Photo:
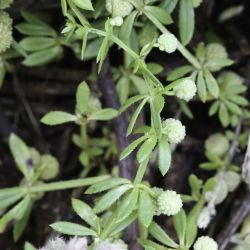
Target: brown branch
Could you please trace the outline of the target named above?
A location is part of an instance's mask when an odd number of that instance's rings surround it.
[[[98,86],[102,93],[104,99],[107,105],[108,106],[115,109],[120,109],[120,103],[111,74],[110,65],[107,59],[104,64],[101,72],[98,79]],[[120,116],[113,120],[113,125],[117,140],[118,154],[126,147],[129,145],[129,140],[126,136],[126,132],[129,122],[128,116],[124,111]],[[119,168],[120,176],[131,180],[134,178],[135,164],[134,157],[131,155],[119,162]],[[125,241],[129,244],[129,249],[133,250],[137,250],[141,249],[137,242],[138,228],[137,224],[133,222],[125,231],[123,237]]]

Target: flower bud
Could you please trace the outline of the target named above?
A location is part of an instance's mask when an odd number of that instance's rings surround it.
[[[169,143],[173,143],[175,144],[179,143],[184,139],[186,132],[185,133],[185,128],[180,121],[172,118],[171,118],[164,120],[162,124],[163,130],[163,134],[165,134],[167,136]]]
[[[178,45],[178,41],[176,37],[172,34],[168,33],[164,34],[163,34],[158,38],[157,42],[160,50],[168,53],[172,53],[176,50]]]
[[[173,88],[173,90],[176,96],[180,99],[182,99],[186,101],[187,102],[191,100],[195,95],[197,90],[195,83],[192,79],[187,78],[185,79],[184,79],[177,85]]]
[[[118,27],[122,25],[123,23],[123,18],[121,16],[117,16],[113,18],[112,18],[110,22],[111,26],[118,26]]]
[[[157,200],[157,209],[158,214],[164,214],[169,216],[177,214],[179,212],[183,205],[182,203],[181,196],[174,191],[168,190],[163,192],[162,192],[159,196]]]
[[[216,242],[211,238],[207,236],[201,236],[203,237],[199,237],[195,243],[193,249],[196,250],[218,250],[218,246]]]
[[[128,15],[132,12],[133,8],[133,6],[129,1],[123,0],[106,0],[106,7],[107,11],[111,14],[113,14],[113,16],[117,16],[124,17]]]
[[[39,167],[41,168],[41,173],[40,178],[44,180],[50,180],[54,178],[58,175],[59,171],[59,164],[56,158],[50,155],[42,155],[41,158],[41,162]]]
[[[209,136],[205,142],[205,147],[206,151],[207,151],[219,157],[224,155],[228,150],[230,146],[228,140],[224,135],[220,133],[216,133]]]

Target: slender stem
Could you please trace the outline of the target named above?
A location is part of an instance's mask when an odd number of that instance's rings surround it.
[[[71,180],[67,181],[63,181],[45,184],[42,184],[30,187],[28,190],[29,193],[46,192],[51,191],[68,189],[80,187],[94,184],[97,182],[104,180],[110,177],[108,176],[110,175],[102,175],[104,176],[86,178],[82,179]]]
[[[178,46],[177,48],[180,53],[197,69],[200,69],[202,67],[198,60],[178,41]],[[154,16],[149,13],[145,13],[145,14],[152,23],[163,33],[170,33],[166,28],[166,27],[159,22]]]

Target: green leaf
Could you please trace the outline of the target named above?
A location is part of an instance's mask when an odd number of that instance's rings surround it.
[[[219,118],[221,122],[224,127],[228,126],[230,122],[229,114],[227,109],[224,103],[221,103],[219,109]]]
[[[151,197],[149,196],[147,192],[141,190],[139,200],[138,215],[139,221],[143,224],[141,225],[145,226],[147,229],[151,223],[152,222],[155,210],[155,208],[152,201]]]
[[[153,138],[148,138],[142,145],[138,151],[137,154],[137,159],[140,164],[142,162],[151,156],[152,152],[155,147],[157,142],[157,138],[155,137],[151,137]]]
[[[141,239],[138,239],[138,240],[140,244],[141,245],[142,245],[144,250],[166,250],[166,247],[165,247],[154,242],[147,239],[143,239],[145,238]]]
[[[20,199],[22,198],[23,194],[20,192],[16,194],[10,194],[3,196],[1,194],[0,199],[0,209],[3,210],[3,209],[8,207],[15,203],[16,202]]]
[[[74,199],[72,199],[72,206],[74,210],[81,219],[82,219],[88,224],[96,230],[98,231],[100,227],[98,217],[94,214],[92,210],[87,204],[80,200]]]
[[[121,113],[123,112],[129,107],[135,103],[146,97],[146,95],[137,95],[135,96],[134,96],[128,99],[122,106],[119,111]]]
[[[69,122],[77,121],[79,119],[76,116],[62,111],[52,111],[45,115],[41,120],[41,122],[47,125],[52,125],[50,126],[57,125]]]
[[[1,217],[0,222],[0,233],[3,233],[7,226],[11,221],[17,221],[21,219],[26,211],[30,203],[31,199],[29,196],[26,196],[25,198],[16,205],[4,215]]]
[[[121,178],[111,178],[113,179],[109,179],[98,182],[94,184],[87,189],[85,193],[88,194],[92,194],[105,191],[107,190],[123,184],[128,184],[132,183],[127,179]]]
[[[19,219],[15,225],[14,224],[13,235],[14,241],[17,242],[19,240],[23,233],[27,225],[28,221],[29,220],[32,209],[32,204],[33,206],[31,199],[30,201],[24,213],[24,214],[20,220]]]
[[[166,24],[171,24],[173,21],[170,15],[167,11],[162,8],[155,6],[147,6],[144,8],[144,12],[147,12],[154,16],[155,18],[163,24],[168,25]]]
[[[132,224],[135,220],[137,217],[137,212],[133,212],[132,214],[127,217],[127,218],[122,221],[118,223],[114,226],[110,235],[111,237],[115,236],[126,228],[128,227],[128,225]]]
[[[102,196],[96,203],[94,210],[95,213],[99,213],[104,211],[110,207],[112,205],[125,193],[134,186],[130,185],[132,184],[126,184],[121,186],[120,186],[111,190]]]
[[[26,59],[21,63],[25,65],[26,66],[37,66],[46,64],[57,58],[61,53],[61,47],[53,47],[48,49],[47,49],[32,53],[33,54],[28,55]]]
[[[230,95],[229,98],[229,100],[237,104],[238,105],[243,106],[247,106],[249,104],[248,99],[247,101],[244,97],[236,95]]]
[[[75,223],[60,221],[61,222],[57,222],[50,225],[51,228],[60,233],[68,235],[79,236],[92,236],[97,237],[97,236],[96,232],[88,228]]]
[[[192,246],[197,236],[197,232],[196,217],[191,214],[190,214],[187,219],[186,232],[185,246],[189,247],[188,248]]]
[[[54,38],[42,37],[29,37],[22,39],[19,44],[24,50],[29,51],[37,51],[47,49],[51,47],[56,45],[56,41]]]
[[[117,117],[118,113],[118,111],[112,108],[105,108],[107,109],[103,109],[91,114],[88,118],[90,120],[94,120],[103,121],[110,120],[116,117]]]
[[[135,111],[132,117],[131,118],[127,131],[127,136],[131,134],[134,127],[136,121],[144,106],[148,100],[148,98],[145,98],[140,104]]]
[[[200,98],[203,103],[205,103],[207,99],[207,93],[206,84],[203,76],[203,72],[201,71],[199,71],[197,79],[197,91]]]
[[[118,93],[121,104],[124,104],[128,98],[130,85],[130,79],[127,77],[121,77],[118,81],[116,86],[117,92]]]
[[[62,12],[64,16],[67,16],[67,0],[61,0],[61,4]]]
[[[183,45],[187,45],[189,43],[193,36],[194,31],[195,19],[193,5],[192,0],[180,0],[179,13],[179,28],[181,41]]]
[[[161,71],[162,73],[164,69],[163,66],[157,63],[149,62],[151,63],[148,63],[146,64],[148,68],[151,72],[152,74],[156,75],[161,73]]]
[[[193,119],[194,117],[194,116],[189,106],[184,100],[178,99],[177,100],[180,106],[180,108],[184,115],[185,114],[189,119]]]
[[[186,230],[187,218],[184,210],[182,208],[179,213],[175,215],[173,221],[174,221],[174,225],[180,244],[181,245],[185,244],[184,243]]]
[[[86,50],[87,45],[88,33],[88,32],[85,28],[84,31],[82,40],[81,55],[81,59],[83,60],[84,59],[84,55]]]
[[[178,246],[170,237],[157,223],[154,222],[153,221],[148,229],[149,233],[157,240],[161,243],[168,247],[177,248]]]
[[[159,95],[160,96],[155,96],[151,102],[150,101],[151,117],[152,123],[155,130],[158,138],[160,138],[162,133],[162,127],[161,118],[160,114],[164,106],[165,101],[163,96]]]
[[[80,8],[85,10],[94,11],[94,10],[91,0],[72,0],[75,5]]]
[[[171,151],[167,138],[164,136],[163,136],[159,139],[158,148],[158,163],[160,171],[163,176],[167,173],[170,167],[171,163]]]
[[[240,115],[238,116],[242,115],[242,111],[240,107],[234,103],[229,101],[226,101],[225,103],[227,107],[230,112],[236,115]]]
[[[139,138],[134,141],[125,148],[122,152],[120,156],[120,160],[121,160],[127,157],[137,146],[145,140],[146,140],[147,136],[143,136]]]
[[[24,249],[25,250],[36,250],[34,246],[28,242],[25,242]]]
[[[79,84],[76,92],[76,107],[78,111],[82,114],[87,110],[90,94],[90,90],[86,82],[83,82]]]
[[[191,188],[192,193],[193,194],[191,195],[197,199],[200,197],[200,192],[202,185],[202,181],[197,178],[194,174],[191,174],[189,177],[189,184]]]
[[[169,76],[167,78],[168,81],[174,81],[178,79],[183,77],[194,70],[193,66],[189,65],[186,65],[179,67],[170,72]]]
[[[135,20],[136,14],[137,16],[137,11],[133,11],[132,13],[127,16],[121,28],[120,29],[119,37],[125,44],[129,45],[130,41],[131,31],[132,33],[133,25]]]
[[[106,36],[103,40],[100,48],[97,55],[96,59],[97,63],[99,63],[98,71],[99,73],[101,69],[104,61],[107,56],[109,50],[109,46],[110,40],[109,36]]]
[[[144,94],[148,93],[149,89],[148,86],[143,78],[137,76],[133,74],[134,75],[130,75],[130,78],[135,87],[138,91],[140,94]]]
[[[219,89],[218,84],[216,80],[213,76],[210,71],[206,70],[204,70],[204,74],[207,87],[208,90],[213,97],[218,98],[219,96]]]
[[[55,37],[56,35],[56,33],[50,26],[38,24],[36,23],[19,23],[19,24],[15,26],[17,30],[21,33],[25,35],[34,36],[50,36]]]
[[[217,113],[218,109],[219,109],[220,103],[219,101],[216,101],[210,106],[209,111],[209,116],[211,116]]]
[[[32,168],[31,170],[30,167],[34,167],[29,165],[30,160],[32,165],[32,160],[28,146],[27,146],[23,140],[16,135],[12,133],[9,140],[9,146],[12,154],[14,158],[15,162],[18,167],[18,168],[26,178],[29,178],[32,172]]]
[[[123,198],[123,200],[119,206],[117,214],[117,222],[119,222],[125,219],[126,218],[135,210],[137,203],[139,195],[139,192],[136,188],[135,190],[131,190],[133,191],[127,195]]]

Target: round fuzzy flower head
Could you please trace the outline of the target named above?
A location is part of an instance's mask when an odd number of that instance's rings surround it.
[[[168,53],[172,53],[177,49],[178,43],[177,39],[174,35],[169,33],[170,34],[163,34],[158,38],[157,42],[160,50],[163,51],[167,52]]]
[[[55,157],[54,157],[50,155],[42,155],[41,158],[41,163],[40,168],[42,169],[41,178],[41,179],[46,180],[50,180],[54,178],[58,175],[59,171],[59,164]]]
[[[0,9],[4,9],[9,7],[13,2],[13,0],[0,0]]]
[[[4,52],[5,51],[9,48],[10,48],[13,39],[12,34],[12,30],[10,26],[9,28],[9,26],[2,23],[0,23],[0,53]]]
[[[182,207],[183,204],[182,203],[181,196],[174,191],[168,190],[163,192],[162,192],[159,196],[157,200],[157,209],[158,214],[164,214],[170,216],[174,215],[178,213]]]
[[[164,120],[162,124],[163,130],[163,134],[165,134],[167,136],[169,143],[177,144],[181,142],[184,138],[186,133],[185,130],[185,126],[183,126],[181,122],[178,120],[171,118]]]
[[[121,16],[117,16],[113,18],[112,18],[110,22],[111,25],[114,26],[118,26],[118,27],[122,25],[123,23],[123,18]]]
[[[224,135],[220,133],[216,133],[209,136],[207,140],[205,141],[205,145],[206,151],[210,152],[215,155],[217,156],[221,156],[225,154],[228,150],[229,148],[229,144],[228,140]]]
[[[195,249],[193,250],[218,250],[218,246],[216,242],[211,238],[207,236],[201,236],[203,237],[199,237],[195,243],[193,248]]]
[[[178,84],[178,85],[173,88],[173,90],[176,96],[180,99],[182,99],[186,101],[187,102],[191,100],[195,95],[197,90],[195,83],[192,79],[187,78],[183,80]]]
[[[13,22],[8,13],[4,11],[0,11],[0,24],[2,24],[6,26],[11,28]]]
[[[133,6],[129,1],[125,0],[106,0],[106,8],[109,13],[115,15],[113,16],[117,16],[124,17],[128,15],[132,12],[133,8]]]

